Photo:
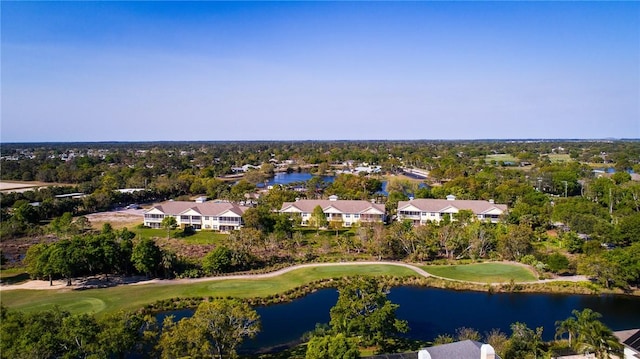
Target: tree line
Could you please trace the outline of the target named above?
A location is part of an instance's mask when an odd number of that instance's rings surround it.
[[[125,228],[118,230],[113,230],[109,224],[105,224],[101,232],[78,235],[49,243],[40,243],[30,246],[24,260],[27,271],[32,278],[54,280],[62,277],[67,281],[67,285],[71,285],[72,279],[78,277],[97,275],[107,275],[107,281],[110,274],[127,276],[135,274],[143,274],[148,277],[160,275],[170,279],[179,269],[179,262],[176,254],[168,250],[162,250],[152,239],[143,239],[133,242],[135,234]]]

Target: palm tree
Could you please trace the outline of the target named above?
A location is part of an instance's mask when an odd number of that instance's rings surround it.
[[[577,352],[585,354],[592,353],[599,359],[605,359],[610,357],[610,354],[622,354],[623,347],[610,329],[599,320],[602,317],[600,313],[595,312],[588,308],[581,311],[575,310],[571,311],[573,316],[563,321],[556,322],[556,338],[560,337],[565,333],[569,333],[569,345]]]
[[[555,321],[556,328],[556,332],[555,339],[561,338],[566,332],[568,335],[569,346],[572,347],[572,338],[576,337],[578,330],[578,323],[574,317],[570,317],[563,321]]]
[[[618,338],[614,336],[612,331],[600,321],[594,321],[590,326],[580,333],[580,339],[579,348],[582,353],[593,353],[599,359],[606,359],[611,357],[610,354],[615,354],[617,358],[623,354],[623,346],[619,343]]]

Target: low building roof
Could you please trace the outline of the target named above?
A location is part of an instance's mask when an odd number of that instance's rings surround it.
[[[312,213],[315,207],[320,206],[323,210],[327,210],[333,208],[343,213],[364,213],[371,214],[372,210],[381,214],[385,214],[385,208],[383,204],[378,204],[363,200],[301,200],[294,202],[284,202],[280,211],[285,211],[290,212],[292,211],[287,209],[297,208],[300,212]]]
[[[424,348],[417,352],[398,353],[388,354],[382,354],[366,357],[368,359],[416,359],[424,357],[426,353],[428,353],[427,358],[436,359],[482,359],[482,346],[486,344],[480,342],[468,340],[461,341]],[[493,352],[493,347],[486,345],[490,351]],[[495,359],[500,359],[499,355],[495,355]]]
[[[398,201],[398,211],[410,206],[412,206],[424,212],[439,212],[451,207],[453,207],[459,210],[471,210],[473,213],[478,214],[489,212],[496,209],[503,213],[508,209],[507,205],[501,204],[497,204],[482,200],[458,200],[436,199],[414,199],[409,201]]]
[[[248,207],[238,205],[234,203],[224,202],[209,202],[197,203],[189,201],[167,201],[154,206],[150,209],[144,212],[145,213],[155,210],[158,210],[168,215],[179,215],[187,211],[192,210],[206,216],[217,216],[229,211],[241,217]]]
[[[425,349],[429,354],[431,359],[449,359],[453,358],[460,359],[478,359],[482,358],[481,353],[481,349],[484,344],[480,342],[469,340],[464,340],[457,342],[430,347]],[[499,359],[498,355],[494,356]]]
[[[640,329],[630,329],[632,330],[617,331],[613,333],[619,340],[622,344],[640,354]]]

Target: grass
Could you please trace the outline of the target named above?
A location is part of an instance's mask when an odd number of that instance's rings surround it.
[[[376,264],[372,265],[350,265],[304,268],[289,272],[277,277],[261,279],[233,279],[183,284],[158,284],[121,286],[110,288],[78,291],[66,290],[14,290],[1,292],[0,300],[1,304],[10,308],[30,312],[49,309],[56,305],[73,313],[97,313],[102,314],[114,312],[121,310],[134,310],[163,299],[167,299],[179,297],[204,297],[208,296],[245,298],[262,297],[281,293],[304,285],[316,280],[357,275],[367,275],[372,276],[389,275],[399,277],[404,277],[416,275],[411,269],[390,265]]]
[[[474,282],[491,283],[506,283],[512,280],[516,282],[525,282],[538,280],[534,274],[526,268],[518,265],[499,263],[478,263],[480,264],[458,265],[447,265],[423,266],[422,268],[429,273],[443,278]]]
[[[177,238],[187,244],[213,244],[222,243],[228,234],[205,230],[197,231],[193,234],[185,237],[179,237],[184,232],[181,230],[171,230],[171,238]],[[167,238],[167,233],[165,229],[156,229],[135,227],[137,228],[130,229],[140,238]]]
[[[551,162],[554,163],[558,163],[563,162],[567,163],[573,161],[570,156],[569,154],[559,154],[549,153],[551,154],[546,154]]]
[[[509,154],[494,154],[490,155],[486,155],[485,160],[489,161],[493,160],[497,162],[503,161],[501,162],[509,162],[518,163],[518,159],[515,157]]]

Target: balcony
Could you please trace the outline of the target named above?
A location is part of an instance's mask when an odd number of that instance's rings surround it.
[[[398,215],[399,219],[403,219],[420,220],[421,218],[421,216],[419,212],[399,212]]]

